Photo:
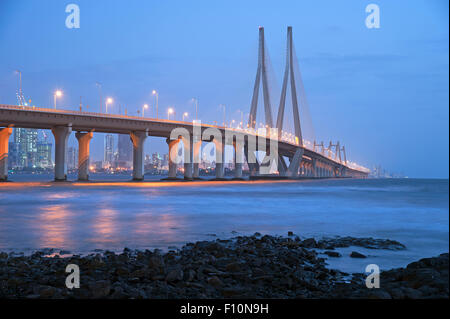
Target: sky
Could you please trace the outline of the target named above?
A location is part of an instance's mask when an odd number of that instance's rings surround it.
[[[245,113],[249,112],[257,65],[258,27],[263,26],[276,82],[280,89],[285,63],[287,26],[293,26],[293,39],[317,141],[338,140],[345,145],[348,158],[369,168],[379,165],[390,171],[421,178],[448,178],[449,156],[449,25],[447,0],[349,1],[250,0],[246,1],[192,0],[141,1],[87,0],[0,0],[0,104],[15,104],[19,78],[14,71],[18,69],[22,72],[24,96],[37,106],[53,107],[53,92],[57,89],[64,91],[57,108],[77,110],[80,102],[91,111],[101,110],[96,82],[102,83],[102,95],[115,99],[108,112],[135,114],[146,103],[151,106],[150,112],[155,112],[153,88],[159,91],[159,116],[165,118],[168,106],[173,106],[178,120],[186,111],[191,117],[195,112],[192,97],[199,99],[199,118],[205,123],[222,122],[223,114],[220,104],[226,105],[226,121],[240,120],[239,110]],[[76,3],[80,9],[80,29],[66,28],[66,5]],[[376,3],[380,9],[380,28],[366,28],[366,5]],[[148,138],[145,147],[146,153],[167,153],[167,146],[162,138]],[[103,134],[94,134],[90,152],[95,161],[101,159],[103,152]],[[272,105],[274,119],[278,106]],[[73,133],[69,143],[76,144]],[[258,105],[259,115],[264,110]],[[274,92],[275,101],[280,92]]]

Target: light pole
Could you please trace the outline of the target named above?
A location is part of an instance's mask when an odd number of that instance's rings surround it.
[[[184,112],[182,117],[182,121],[186,120],[185,119],[185,117],[188,117],[188,113],[186,112]]]
[[[169,107],[168,110],[168,120],[170,120],[170,114],[173,114],[174,112],[173,108]]]
[[[113,103],[113,99],[109,97],[110,98],[107,98],[105,102],[106,114],[108,114],[108,104],[112,104]]]
[[[98,87],[99,91],[100,107],[100,114],[102,111],[103,100],[102,97],[102,93],[101,89],[102,85],[100,82],[96,82],[96,86]]]
[[[155,90],[154,90],[151,92],[153,93],[151,94],[156,96],[156,119],[158,119],[158,103],[159,93]]]
[[[192,98],[195,103],[196,113],[196,120],[198,120],[198,99],[196,98]]]
[[[24,103],[23,103],[22,86],[22,72],[20,70],[16,70],[16,73],[20,74],[19,75],[19,102],[22,106]]]
[[[144,117],[144,113],[145,109],[146,109],[148,108],[148,104],[144,104],[142,110],[142,117]]]
[[[61,97],[62,95],[62,91],[58,90],[56,90],[54,94],[54,108],[56,111],[56,103],[57,97]]]
[[[223,109],[223,125],[225,128],[226,122],[226,106],[222,104],[220,104],[220,107],[224,108]]]

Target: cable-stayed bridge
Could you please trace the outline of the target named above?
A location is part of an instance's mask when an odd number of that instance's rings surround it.
[[[276,122],[272,116],[273,95],[270,89],[270,61],[265,45],[264,30],[261,26],[259,33],[258,64],[247,126],[232,127],[205,124],[198,121],[189,122],[121,115],[76,111],[60,110],[19,105],[0,105],[0,180],[8,180],[8,141],[14,127],[50,129],[55,137],[55,180],[67,180],[67,166],[66,162],[68,137],[74,131],[79,144],[78,173],[79,180],[89,180],[90,141],[95,132],[129,134],[133,145],[133,180],[144,180],[144,141],[149,136],[166,138],[169,150],[169,179],[176,179],[177,165],[184,163],[184,180],[199,179],[199,166],[202,143],[211,142],[215,144],[216,164],[216,179],[224,180],[225,145],[233,145],[234,153],[234,179],[242,179],[243,164],[248,166],[250,177],[272,176],[290,178],[315,178],[348,177],[366,178],[369,170],[347,161],[345,147],[338,142],[326,145],[310,139],[314,137],[306,98],[292,40],[292,28],[288,27],[287,37],[286,64],[278,107]],[[257,120],[258,101],[261,85],[264,110],[264,123]],[[292,110],[292,119],[286,111],[286,98],[290,90]],[[293,120],[293,133],[283,129],[286,117]],[[184,149],[183,159],[179,160],[178,147],[181,141]],[[259,160],[259,154],[263,152],[263,159]]]

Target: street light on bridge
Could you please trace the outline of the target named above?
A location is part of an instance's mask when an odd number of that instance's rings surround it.
[[[188,117],[188,113],[186,112],[184,112],[182,116],[182,121],[184,121],[185,117]]]
[[[198,120],[198,99],[196,98],[192,98],[192,99],[195,103],[195,104],[196,112],[195,110],[196,118],[194,119]]]
[[[57,98],[61,97],[62,95],[62,91],[60,90],[56,90],[54,93],[54,108],[56,111],[56,102]]]
[[[157,91],[155,90],[154,90],[151,92],[153,93],[151,94],[156,96],[156,119],[158,119],[158,101],[159,95]]]
[[[170,107],[169,106],[167,113],[168,111],[168,120],[170,120],[170,115],[174,113],[174,109]]]
[[[112,104],[113,103],[113,99],[109,97],[110,98],[107,98],[105,103],[106,109],[106,115],[108,112],[108,104]]]
[[[148,104],[144,104],[142,110],[142,117],[144,117],[144,113],[145,109],[146,109],[148,108]]]

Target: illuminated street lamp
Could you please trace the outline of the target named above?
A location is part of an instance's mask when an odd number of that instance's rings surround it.
[[[151,92],[153,93],[151,94],[156,96],[156,119],[158,119],[158,101],[159,95],[157,91],[155,90],[154,90]]]
[[[173,114],[174,113],[174,109],[170,107],[169,106],[167,113],[168,111],[168,120],[170,120],[170,114]]]
[[[192,99],[195,103],[196,111],[195,110],[196,114],[196,120],[198,120],[198,99],[196,98],[192,98]]]
[[[56,102],[57,98],[61,97],[62,95],[62,91],[60,90],[56,90],[54,93],[54,108],[56,111]]]
[[[144,117],[144,113],[145,109],[146,109],[148,108],[148,104],[144,104],[142,110],[142,117]]]
[[[223,122],[222,124],[225,128],[226,124],[226,106],[222,104],[220,104],[219,107],[223,109]]]
[[[186,116],[187,117],[188,117],[188,113],[186,112],[184,112],[182,118],[183,122]]]
[[[105,102],[106,110],[106,114],[108,114],[108,104],[112,104],[113,103],[113,99],[109,97],[110,98],[107,98]]]

